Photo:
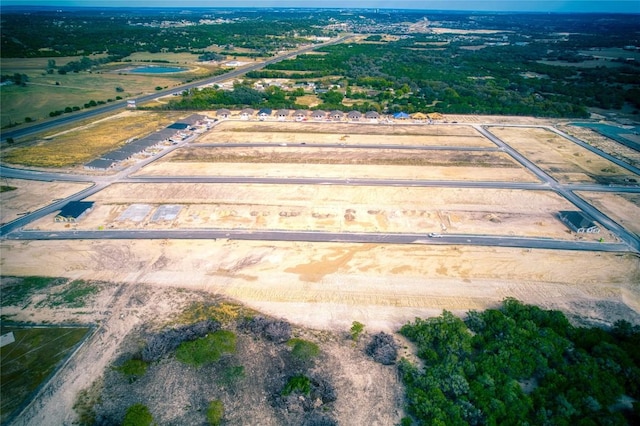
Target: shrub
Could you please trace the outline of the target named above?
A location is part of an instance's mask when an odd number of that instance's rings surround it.
[[[287,382],[281,393],[282,396],[287,396],[295,392],[306,395],[309,395],[311,388],[311,382],[309,378],[303,375],[297,375],[290,378]]]
[[[366,353],[376,361],[385,365],[390,365],[394,363],[397,357],[397,345],[392,336],[383,332],[381,332],[373,336],[372,340],[366,348]]]
[[[221,400],[215,400],[210,402],[207,411],[207,420],[211,426],[216,426],[220,425],[224,416],[224,406]]]
[[[210,320],[206,320],[189,325],[173,329],[169,329],[154,335],[150,338],[142,352],[142,360],[146,362],[156,361],[166,354],[176,349],[182,342],[194,340],[218,329],[220,324]]]
[[[364,329],[364,324],[361,323],[357,321],[354,321],[350,330],[352,340],[354,341],[358,341],[360,336]]]
[[[275,321],[259,316],[257,316],[248,321],[245,326],[249,331],[255,334],[262,334],[268,339],[278,343],[286,342],[291,338],[291,328],[290,324],[284,321]]]
[[[153,422],[153,418],[148,408],[142,404],[138,403],[133,405],[128,408],[123,421],[122,426],[150,426]]]
[[[120,367],[116,367],[115,370],[120,372],[127,377],[130,383],[134,382],[136,380],[145,374],[148,366],[144,361],[137,359],[131,359],[123,363]]]
[[[299,361],[305,362],[310,361],[314,358],[318,356],[320,352],[318,345],[312,342],[307,341],[302,339],[295,338],[288,340],[287,345],[291,347],[291,354],[293,358]]]
[[[186,364],[199,366],[216,361],[225,353],[231,353],[235,352],[236,346],[236,336],[233,332],[226,330],[219,330],[208,335],[208,336],[192,341],[181,343],[176,352],[177,359]]]

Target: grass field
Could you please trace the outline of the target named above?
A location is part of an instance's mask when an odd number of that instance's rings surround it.
[[[29,146],[19,147],[6,150],[3,154],[3,161],[14,164],[42,167],[67,167],[83,164],[124,144],[129,139],[135,137],[140,138],[168,125],[177,120],[181,115],[177,113],[152,113],[131,111],[119,114],[108,119],[49,137],[45,140],[40,140]]]
[[[4,424],[16,410],[23,406],[42,383],[48,379],[55,370],[73,350],[76,345],[86,336],[90,329],[69,327],[26,328],[2,326],[0,331],[1,335],[12,331],[16,341],[0,348],[1,367],[0,404],[0,422]]]
[[[68,107],[83,107],[92,100],[105,102],[111,99],[115,101],[118,96],[124,99],[146,93],[153,93],[157,87],[172,87],[192,79],[205,76],[212,71],[212,66],[195,66],[190,72],[156,75],[119,73],[119,69],[147,63],[135,61],[109,64],[89,72],[69,73],[64,75],[46,73],[47,58],[29,59],[2,59],[2,75],[26,74],[29,80],[26,87],[11,85],[3,86],[0,95],[2,107],[0,115],[0,126],[4,128],[13,124],[24,123],[26,116],[33,120],[41,120],[49,117],[50,112],[64,109]],[[55,58],[57,67],[73,60],[77,61],[81,57],[71,57],[67,58]],[[184,54],[175,58],[177,63],[183,64],[189,54]],[[155,60],[154,58],[139,54],[141,61]]]

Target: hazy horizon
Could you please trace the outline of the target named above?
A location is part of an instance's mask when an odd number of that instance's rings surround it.
[[[267,8],[281,7],[286,8],[327,8],[350,9],[375,8],[384,9],[402,9],[491,12],[593,13],[640,13],[640,1],[632,0],[618,0],[607,2],[592,0],[557,0],[535,1],[496,0],[488,1],[460,0],[447,1],[443,0],[426,1],[418,0],[397,0],[391,3],[387,0],[351,0],[346,8],[344,0],[325,0],[319,5],[306,4],[297,0],[184,0],[178,3],[173,0],[0,0],[0,6],[32,6],[69,7],[150,8],[224,8],[234,7]]]

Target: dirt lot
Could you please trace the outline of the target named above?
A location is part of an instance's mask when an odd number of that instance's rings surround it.
[[[53,383],[51,389],[29,409],[19,424],[70,424],[75,394],[89,385],[118,355],[125,335],[136,327],[174,314],[194,300],[187,290],[201,291],[199,298],[226,296],[296,325],[342,333],[359,320],[371,331],[393,331],[412,318],[439,315],[443,308],[458,313],[495,306],[506,296],[544,307],[563,309],[572,319],[593,324],[611,324],[620,318],[640,324],[640,258],[631,254],[450,246],[237,241],[230,240],[34,241],[0,241],[0,267],[4,276],[48,275],[115,283],[88,309],[80,311],[5,310],[1,313],[23,320],[100,322],[100,331]],[[558,210],[572,209],[572,205],[551,191],[496,190],[483,189],[301,185],[151,184],[115,184],[89,198],[97,203],[94,210],[78,225],[54,224],[52,215],[33,224],[35,228],[56,230],[113,228],[130,229],[194,228],[287,229],[340,231],[441,232],[537,236],[565,239],[576,239],[555,216]],[[458,166],[452,154],[422,157],[423,166],[372,164],[346,165],[335,151],[318,150],[307,159],[314,162],[325,153],[340,164],[295,164],[289,146],[259,151],[269,158],[290,162],[274,163],[237,162],[240,156],[254,154],[243,150],[225,151],[236,162],[214,162],[208,147],[181,151],[142,170],[145,175],[204,175],[358,177],[467,180],[537,181],[521,167],[479,167],[475,157]],[[463,126],[371,126],[319,124],[223,122],[198,142],[256,142],[369,144],[374,137],[382,143],[494,147],[472,128]],[[355,353],[328,342],[335,369],[341,373],[341,391],[356,395],[336,411],[342,424],[395,424],[401,415],[391,374],[372,367]],[[593,181],[618,172],[603,172],[610,164],[586,156],[585,151],[538,129],[492,129],[562,181]],[[579,194],[637,233],[638,202],[634,197],[599,193]],[[178,216],[165,222],[150,220],[160,206],[170,204],[180,206]],[[128,207],[147,204],[140,221],[119,220]],[[12,209],[38,205],[40,196],[10,204]],[[506,166],[511,163],[493,151],[490,159]],[[582,238],[615,240],[603,233]],[[383,418],[374,413],[394,413]],[[366,163],[366,157],[352,158]]]
[[[557,211],[573,209],[571,204],[551,191],[498,190],[494,189],[335,186],[202,184],[116,184],[87,199],[96,203],[93,210],[78,224],[54,223],[52,214],[32,224],[32,228],[39,229],[64,230],[70,228],[81,230],[111,229],[189,229],[308,230],[358,232],[427,233],[431,232],[546,237],[550,238],[615,241],[615,237],[607,232],[596,234],[572,234],[557,217]],[[156,209],[167,205],[180,205],[177,217],[168,220],[154,219]],[[125,212],[131,213],[132,206],[141,210],[136,217],[126,218]]]
[[[541,168],[562,183],[588,182],[624,184],[626,179],[640,180],[640,176],[634,174],[599,156],[567,140],[556,134],[544,129],[530,128],[531,129],[491,127],[490,131],[533,161]]]
[[[14,220],[28,212],[33,211],[51,204],[54,200],[70,196],[90,186],[89,184],[80,183],[58,182],[44,182],[2,178],[2,185],[9,186],[17,189],[0,193],[0,224],[4,224]]]
[[[640,235],[640,206],[640,194],[619,194],[600,192],[578,192],[578,195],[603,212],[608,216],[627,229],[633,232],[637,235]]]

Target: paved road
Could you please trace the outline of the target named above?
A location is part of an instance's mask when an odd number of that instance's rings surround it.
[[[199,143],[192,146],[196,148],[204,147],[213,148],[245,148],[268,147],[316,148],[360,149],[371,150],[379,150],[383,149],[402,150],[439,151],[480,151],[499,152],[503,150],[496,147],[481,147],[473,146],[469,147],[461,146],[430,146],[408,145],[386,144],[357,144],[335,143],[330,144],[312,143],[272,143]]]
[[[492,133],[484,126],[472,125],[482,134],[494,143],[500,150],[508,153],[536,176],[541,182],[482,182],[368,179],[246,177],[200,177],[196,176],[174,177],[131,176],[147,164],[191,142],[197,135],[165,150],[159,154],[114,175],[96,178],[63,174],[36,172],[0,167],[0,176],[26,179],[49,180],[94,181],[93,186],[64,200],[58,201],[24,217],[0,227],[0,237],[15,239],[108,239],[223,238],[267,240],[366,242],[408,244],[459,244],[568,250],[631,251],[640,252],[640,239],[628,231],[573,193],[574,190],[593,191],[604,190],[622,192],[640,192],[640,187],[606,187],[595,184],[562,185],[528,159]],[[624,244],[558,240],[539,238],[518,238],[499,236],[454,235],[446,234],[436,237],[420,234],[340,233],[314,232],[210,230],[133,230],[47,232],[25,231],[21,229],[32,221],[57,211],[67,202],[83,199],[116,182],[161,183],[187,182],[192,183],[291,184],[314,185],[330,185],[451,187],[535,190],[552,190],[563,196],[606,228],[618,235]],[[264,146],[264,144],[241,144],[245,146]]]
[[[504,149],[518,161],[526,167],[559,194],[575,205],[579,209],[619,237],[623,242],[627,244],[636,252],[640,252],[640,238],[627,230],[590,204],[585,201],[574,193],[568,187],[561,185],[552,177],[541,169],[536,165],[496,136],[488,130],[485,126],[473,125],[477,130],[489,139]]]
[[[215,229],[199,229],[197,230],[111,230],[89,231],[15,231],[8,238],[16,240],[77,240],[108,239],[112,240],[155,239],[222,239],[276,241],[335,242],[364,243],[452,245],[464,245],[510,247],[538,249],[604,251],[602,252],[627,252],[631,250],[624,244],[532,238],[468,235],[452,235],[442,234],[438,237],[430,237],[426,234],[400,233],[340,233],[313,231],[250,231]]]
[[[16,139],[17,138],[27,136],[77,121],[93,117],[107,113],[126,109],[127,101],[134,100],[139,104],[151,101],[158,98],[198,87],[219,83],[226,80],[246,74],[248,72],[260,69],[274,63],[302,54],[318,49],[319,47],[341,43],[352,36],[347,35],[337,39],[329,41],[325,43],[314,45],[278,56],[263,62],[258,63],[236,69],[224,74],[195,82],[177,86],[172,88],[116,102],[70,114],[65,114],[56,118],[33,124],[26,127],[8,131],[1,131],[0,140],[3,142],[10,138]]]

